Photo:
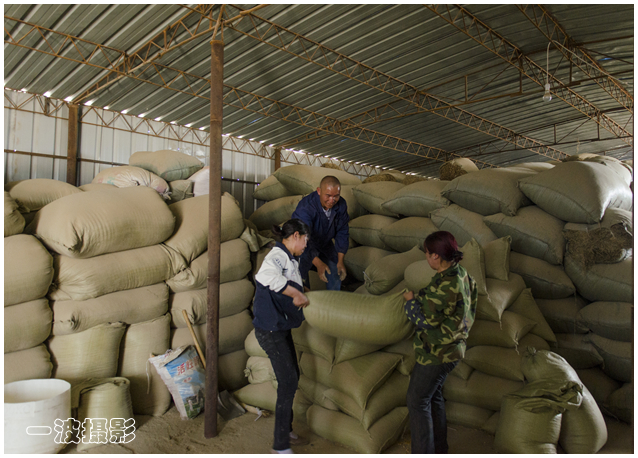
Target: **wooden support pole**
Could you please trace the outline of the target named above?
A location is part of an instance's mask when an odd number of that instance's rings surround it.
[[[208,250],[207,309],[206,358],[205,430],[205,438],[217,437],[218,362],[219,326],[220,251],[221,237],[221,177],[222,165],[223,75],[224,46],[222,41],[215,40],[211,42],[211,81],[210,140],[209,219]]]
[[[274,158],[275,162],[275,171],[281,168],[281,147],[276,147],[278,148],[275,148]]]
[[[77,186],[77,162],[78,140],[78,105],[74,104],[68,104],[68,126],[67,161],[67,168],[66,179],[67,183]]]

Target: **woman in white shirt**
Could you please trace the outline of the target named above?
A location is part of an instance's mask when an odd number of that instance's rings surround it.
[[[303,309],[309,302],[303,291],[303,285],[299,268],[299,257],[306,248],[309,235],[309,227],[300,219],[292,219],[280,226],[274,226],[272,231],[283,239],[267,255],[255,277],[256,291],[253,305],[255,333],[257,340],[269,357],[278,382],[275,421],[273,453],[293,453],[290,445],[304,445],[309,442],[296,435],[292,430],[292,406],[300,374],[291,333],[291,329],[299,327],[304,320]]]

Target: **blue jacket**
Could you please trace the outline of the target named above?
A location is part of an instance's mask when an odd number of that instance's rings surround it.
[[[342,198],[333,206],[330,219],[327,218],[321,205],[320,198],[317,192],[313,192],[301,200],[291,218],[297,218],[305,222],[311,229],[309,241],[300,261],[301,276],[305,276],[312,266],[312,259],[319,257],[325,262],[329,261],[337,262],[338,258],[337,253],[346,253],[349,245],[349,218],[346,201]]]
[[[299,269],[298,259],[292,255],[282,243],[277,243],[265,258],[255,278],[256,289],[253,307],[254,318],[253,325],[257,328],[268,331],[283,331],[299,327],[304,320],[303,309],[295,306],[292,298],[282,293],[289,285],[303,292],[302,281]]]

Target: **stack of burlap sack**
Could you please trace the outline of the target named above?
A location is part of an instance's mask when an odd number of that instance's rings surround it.
[[[414,330],[404,316],[401,294],[371,298],[346,292],[324,291],[308,292],[310,303],[304,311],[306,320],[301,327],[292,331],[301,373],[299,387],[293,407],[296,421],[306,422],[314,433],[363,453],[379,453],[394,443],[403,433],[408,419],[405,395],[409,381],[409,375],[415,363],[414,356],[409,338]],[[276,400],[276,378],[267,356],[251,332],[244,345],[250,355],[245,372],[251,384],[233,393],[238,400],[246,404],[274,411]]]
[[[164,282],[186,267],[183,258],[161,243],[173,233],[175,218],[158,193],[149,187],[141,186],[86,192],[80,191],[55,200],[39,210],[25,231],[34,235],[53,253],[54,280],[48,294],[53,312],[52,334],[47,342],[53,364],[52,376],[69,381],[74,386],[89,378],[98,379],[119,376],[129,378],[134,412],[141,414],[162,415],[170,405],[171,397],[163,383],[155,373],[148,380],[146,362],[151,353],[164,353],[169,347],[168,288]]]
[[[244,340],[253,328],[249,309],[254,295],[254,286],[247,276],[252,269],[250,252],[258,250],[259,246],[254,243],[254,237],[248,237],[250,229],[246,227],[238,204],[230,194],[225,193],[222,198],[220,262],[220,280],[218,374],[220,389],[236,390],[246,384],[243,373],[248,357],[244,349]],[[168,205],[176,218],[176,230],[164,244],[181,254],[188,267],[166,282],[170,290],[169,309],[171,316],[171,349],[194,343],[183,316],[184,309],[192,325],[201,347],[205,351],[207,328],[208,227],[209,207],[208,194]]]
[[[515,302],[524,287],[528,288],[554,334],[545,333],[545,340],[577,370],[586,370],[583,379],[601,404],[620,418],[627,418],[627,410],[620,411],[619,401],[628,399],[632,392],[632,385],[619,386],[630,381],[628,376],[631,363],[626,320],[632,309],[631,245],[632,235],[631,220],[632,194],[628,186],[632,176],[627,166],[612,159],[598,156],[584,161],[553,164],[545,163],[528,163],[506,168],[464,172],[451,181],[427,181],[404,186],[391,182],[365,183],[353,191],[360,203],[372,213],[350,222],[351,237],[363,246],[350,249],[345,260],[350,273],[365,282],[367,291],[377,294],[378,276],[390,276],[396,255],[392,251],[405,252],[435,230],[447,230],[453,234],[464,252],[472,238],[485,250],[488,244],[508,237],[511,241],[511,253],[502,276],[487,273],[488,285],[486,291],[490,297],[497,281],[508,281],[504,288],[510,298],[498,305],[503,311]],[[490,264],[491,247],[484,253],[486,262]],[[592,306],[579,313],[588,301],[596,301]],[[621,326],[625,333],[615,333]]]
[[[5,190],[4,283],[4,382],[9,383],[15,381],[50,377],[52,367],[48,350],[44,344],[51,331],[52,313],[46,295],[53,278],[53,258],[42,244],[32,235],[22,234],[25,223],[24,217],[18,210],[19,205]]]

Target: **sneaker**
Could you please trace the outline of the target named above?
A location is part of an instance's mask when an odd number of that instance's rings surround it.
[[[289,448],[288,449],[282,450],[277,450],[271,449],[271,453],[274,454],[294,454],[293,450]]]
[[[291,431],[289,435],[290,439],[290,445],[293,446],[301,446],[309,444],[309,440],[305,438],[299,436],[295,433]]]

